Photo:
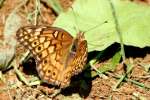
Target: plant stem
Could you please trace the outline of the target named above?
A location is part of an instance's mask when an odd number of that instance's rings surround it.
[[[112,10],[112,14],[114,18],[115,27],[117,32],[117,34],[120,40],[121,49],[122,59],[123,57],[123,61],[124,63],[126,58],[125,55],[124,47],[122,35],[120,30],[118,21],[116,13],[116,11],[113,4],[111,0],[108,0],[111,8]]]

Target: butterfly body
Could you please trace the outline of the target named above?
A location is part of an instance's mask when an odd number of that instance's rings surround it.
[[[78,33],[75,39],[69,33],[62,29],[54,27],[42,26],[25,26],[27,27],[23,27],[18,30],[16,36],[18,41],[25,47],[30,50],[30,51],[35,59],[36,63],[36,67],[38,74],[42,80],[48,83],[53,85],[57,85],[61,87],[62,88],[68,86],[70,82],[71,77],[78,74],[79,73],[83,70],[87,59],[87,42],[84,37],[84,34],[82,33]]]

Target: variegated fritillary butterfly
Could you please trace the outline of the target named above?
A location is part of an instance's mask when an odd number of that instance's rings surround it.
[[[84,34],[82,33],[78,33],[75,39],[69,33],[62,29],[54,27],[42,26],[25,26],[27,27],[23,27],[18,30],[16,36],[18,41],[22,44],[27,48],[28,48],[33,55],[36,61],[36,68],[39,75],[42,80],[50,84],[59,86],[62,88],[68,86],[70,82],[71,77],[80,73],[83,69],[87,59],[87,42],[84,37]]]

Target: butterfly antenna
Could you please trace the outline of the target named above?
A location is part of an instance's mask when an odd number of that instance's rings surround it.
[[[108,21],[104,21],[103,23],[98,24],[95,26],[83,32],[85,33],[90,31],[106,23],[108,23]]]
[[[80,30],[78,26],[77,15],[75,12],[75,9],[74,11],[73,7],[70,8],[72,9],[75,22],[75,29],[78,34]],[[85,33],[94,29],[106,23],[108,23],[108,21],[104,21],[103,23],[98,24],[95,26],[89,29],[84,31],[83,33]]]

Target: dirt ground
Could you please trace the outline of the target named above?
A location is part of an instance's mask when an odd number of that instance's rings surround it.
[[[85,99],[86,100],[118,100],[150,100],[150,70],[146,70],[145,65],[150,66],[150,48],[147,47],[142,49],[138,48],[130,47],[126,47],[126,51],[127,59],[125,60],[132,62],[133,69],[132,69],[131,73],[127,76],[128,78],[123,81],[114,91],[113,87],[118,83],[118,78],[115,76],[122,75],[125,73],[125,69],[123,64],[120,62],[115,70],[110,72],[106,72],[104,75],[106,76],[97,76],[90,78],[85,78],[83,74],[77,76],[72,82],[73,86],[68,87],[64,89],[62,89],[60,93],[54,96],[52,95],[59,89],[55,88],[54,87],[47,84],[44,84],[32,86],[28,86],[23,83],[17,76],[13,68],[9,68],[8,70],[4,71],[3,72],[3,77],[6,79],[0,81],[0,100],[52,100],[50,99],[59,100],[81,100],[81,98]],[[9,15],[22,1],[20,0],[4,0],[0,5],[0,39],[3,40],[4,38],[3,34],[5,23],[6,25],[6,20]],[[42,18],[40,15],[38,22],[38,24],[46,25],[47,24],[53,24],[53,23],[57,16],[58,15],[54,12],[49,4],[47,4],[46,0],[41,0],[41,8]],[[21,17],[22,26],[27,25],[32,23],[26,18],[27,11],[28,12],[30,12],[34,10],[35,2],[35,0],[27,0],[27,2],[17,10],[17,14]],[[36,72],[35,67],[34,59],[30,58],[24,65],[17,66],[18,68],[25,76],[28,79],[32,78],[32,74],[38,76]],[[70,7],[74,0],[59,0],[63,8],[67,10],[68,7]],[[17,56],[25,52],[26,50],[18,44],[17,50],[16,54]],[[101,61],[96,65],[94,66],[98,67],[108,62],[111,58],[107,56],[107,59]],[[149,4],[150,2],[149,0],[141,0],[143,4],[144,3]],[[131,2],[136,1],[136,3],[141,3],[140,0],[130,0],[133,1]],[[87,73],[86,70],[82,73]],[[136,82],[140,83],[142,84],[136,84]],[[13,35],[14,35],[15,38],[15,32]]]

